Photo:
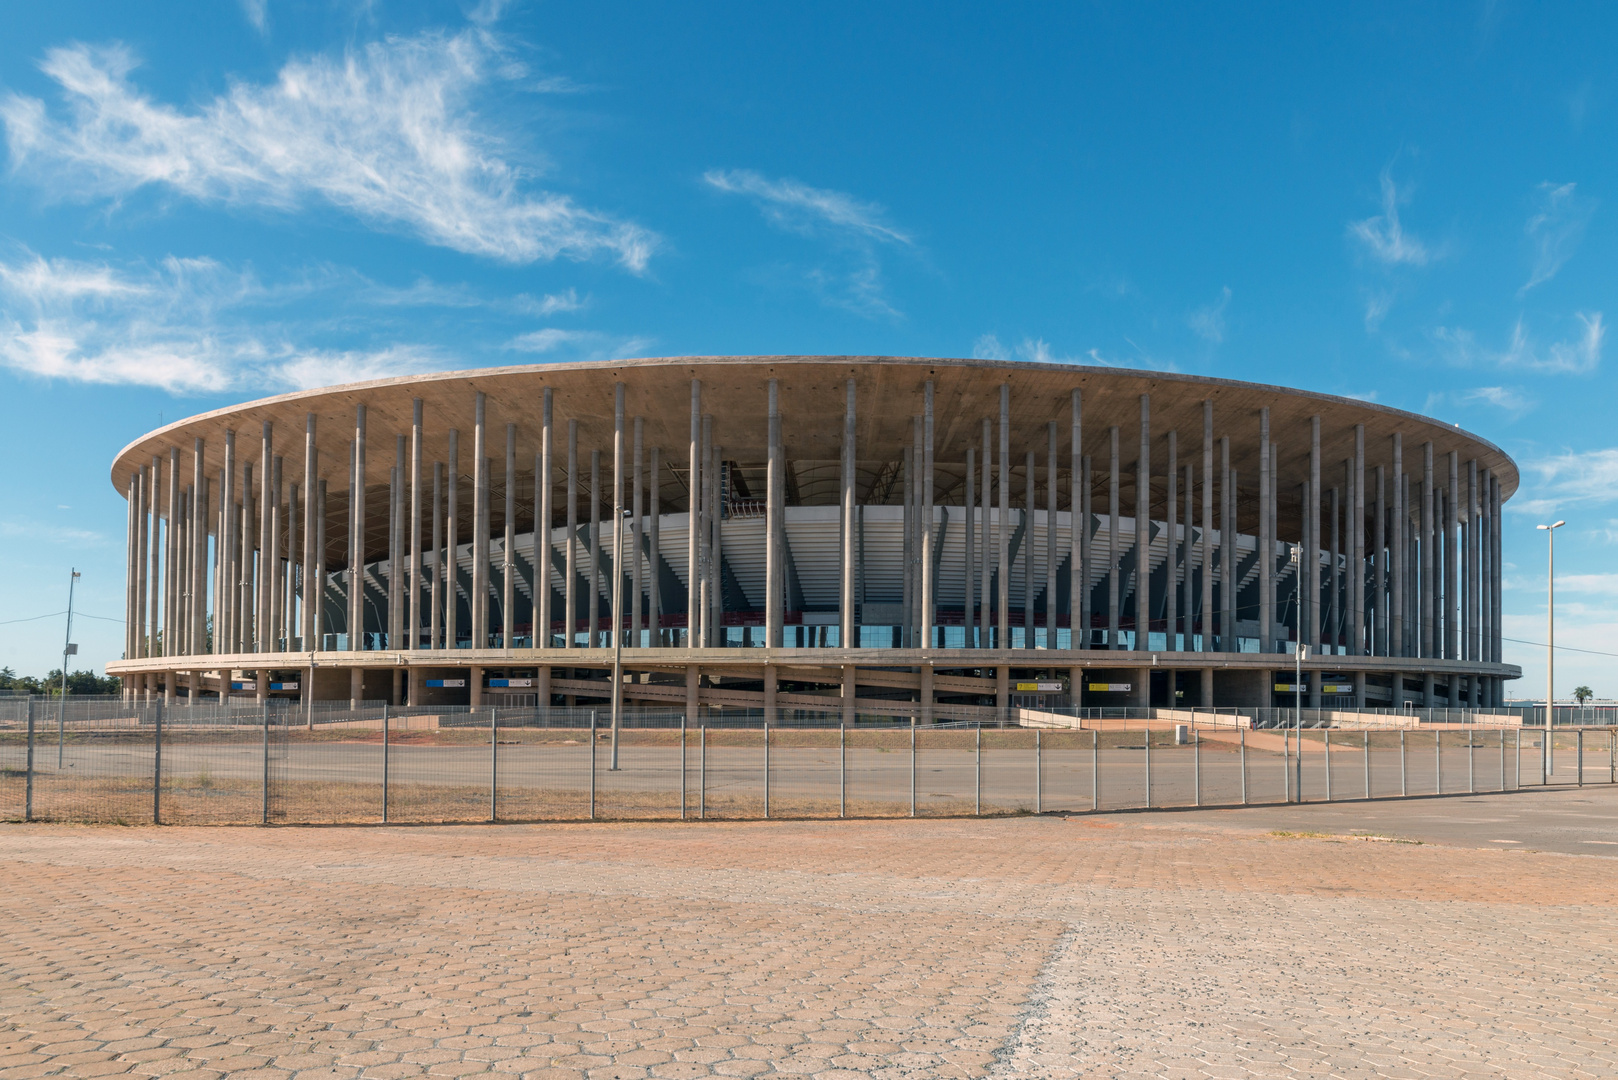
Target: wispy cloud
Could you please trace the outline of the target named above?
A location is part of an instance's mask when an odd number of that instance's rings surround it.
[[[1399,204],[1408,201],[1408,195],[1401,192],[1392,177],[1390,169],[1384,169],[1380,177],[1383,211],[1381,215],[1350,223],[1349,234],[1361,243],[1372,256],[1384,264],[1421,266],[1430,261],[1432,255],[1427,246],[1404,230],[1399,217]]]
[[[244,15],[252,26],[261,34],[267,30],[267,0],[240,0]]]
[[[652,338],[613,335],[597,331],[544,328],[521,334],[506,343],[506,349],[535,354],[564,354],[575,359],[621,359],[643,354],[652,343]]]
[[[1605,330],[1602,313],[1578,313],[1576,317],[1582,329],[1571,339],[1544,344],[1534,341],[1521,317],[1514,324],[1509,342],[1502,350],[1480,345],[1472,331],[1463,328],[1437,327],[1432,336],[1450,362],[1463,367],[1484,366],[1558,374],[1588,374],[1600,365]]]
[[[738,170],[709,170],[702,179],[713,190],[752,199],[768,222],[782,230],[828,242],[845,253],[849,263],[836,267],[817,266],[802,272],[802,280],[827,303],[869,317],[895,317],[901,314],[887,298],[879,250],[885,246],[914,249],[912,237],[886,221],[883,207],[837,191],[812,187],[790,178],[772,180],[752,170]]]
[[[1367,333],[1375,333],[1380,327],[1384,319],[1391,308],[1394,297],[1391,291],[1379,290],[1367,294],[1365,300],[1364,325]]]
[[[142,187],[160,187],[203,202],[294,212],[317,200],[338,208],[375,227],[412,233],[429,244],[512,263],[610,254],[634,272],[643,269],[658,241],[648,230],[578,206],[564,195],[532,189],[526,170],[506,160],[504,142],[481,121],[471,105],[479,90],[510,68],[486,31],[424,35],[372,43],[337,58],[319,56],[289,61],[272,84],[241,83],[190,111],[153,101],[128,79],[136,60],[126,47],[73,45],[48,51],[41,67],[61,88],[66,115],[54,114],[40,99],[11,95],[0,102],[14,169],[60,197],[117,198]]]
[[[1587,450],[1565,450],[1528,459],[1522,462],[1524,490],[1505,505],[1514,512],[1533,515],[1565,512],[1576,507],[1602,505],[1618,502],[1618,448]]]
[[[54,525],[26,519],[0,520],[0,536],[22,539],[38,544],[73,547],[99,547],[109,544],[109,537],[102,533],[68,526]]]
[[[1435,391],[1427,394],[1422,411],[1429,415],[1436,415],[1442,410],[1453,408],[1491,407],[1503,411],[1514,419],[1533,409],[1537,402],[1517,388],[1501,386],[1486,386],[1460,390]]]
[[[1595,201],[1578,196],[1575,183],[1556,185],[1546,183],[1539,185],[1539,207],[1528,220],[1525,230],[1533,250],[1533,263],[1529,279],[1518,291],[1519,298],[1536,286],[1550,280],[1572,256],[1577,248],[1596,205]]]
[[[1098,348],[1091,348],[1077,354],[1060,352],[1041,337],[1025,337],[1014,346],[1006,346],[995,334],[985,333],[974,341],[972,352],[973,358],[1006,362],[1015,358],[1035,363],[1066,364],[1175,370],[1173,363],[1159,361],[1131,342],[1138,355],[1128,359],[1115,359],[1104,356]]]
[[[1228,286],[1222,289],[1221,298],[1214,303],[1197,308],[1188,318],[1188,325],[1200,337],[1213,344],[1223,343],[1226,331],[1225,313],[1233,294]]]
[[[22,374],[47,379],[96,384],[149,386],[175,393],[219,392],[235,388],[289,389],[430,370],[444,366],[446,358],[428,346],[391,345],[373,349],[310,348],[255,322],[244,310],[270,301],[274,295],[248,273],[232,270],[212,260],[168,258],[159,266],[124,270],[28,254],[14,261],[0,261],[0,365]]]

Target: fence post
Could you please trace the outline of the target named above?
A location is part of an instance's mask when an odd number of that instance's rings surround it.
[[[1468,793],[1475,793],[1475,730],[1469,726],[1466,730],[1468,742]]]
[[[1326,801],[1329,802],[1333,800],[1331,763],[1330,758],[1330,728],[1323,728],[1323,752],[1325,769]]]
[[[596,750],[597,728],[597,713],[596,709],[590,709],[589,749],[589,820],[594,821],[596,817]]]
[[[24,822],[32,822],[33,816],[35,737],[35,724],[34,699],[31,693],[27,699],[26,725],[27,731],[25,803]]]
[[[1576,745],[1577,765],[1576,770],[1577,786],[1583,787],[1583,741],[1584,729],[1581,727],[1576,730]]]
[[[981,721],[975,726],[974,791],[974,812],[975,816],[981,816],[982,758],[982,730]]]
[[[1144,740],[1143,744],[1145,765],[1145,807],[1150,810],[1152,804],[1152,784],[1150,742],[1150,733],[1149,721],[1144,721]]]
[[[1191,729],[1193,742],[1194,786],[1194,805],[1200,806],[1200,730],[1193,725]]]
[[[1282,727],[1283,737],[1283,803],[1292,803],[1292,774],[1290,729]]]
[[[390,714],[388,704],[384,701],[382,716],[382,823],[389,824],[389,784],[390,762]]]
[[[269,756],[269,736],[270,714],[268,698],[261,704],[262,724],[262,768],[261,791],[261,824],[268,825],[269,815],[269,777],[270,773]]]
[[[699,820],[705,820],[706,814],[705,800],[706,794],[706,726],[704,722],[699,729]]]
[[[764,816],[766,820],[770,817],[770,729],[767,719],[763,725],[764,751],[763,786],[763,794]]]
[[[1618,728],[1609,729],[1609,784],[1618,781]]]
[[[1036,776],[1035,792],[1036,798],[1036,814],[1042,813],[1042,734],[1040,729],[1035,728],[1036,737],[1035,754]]]
[[[839,818],[846,818],[846,728],[839,724]]]
[[[1248,804],[1247,779],[1247,760],[1245,740],[1245,728],[1238,727],[1239,743],[1239,756],[1241,799],[1243,805]]]
[[[910,817],[916,817],[916,720],[912,715],[910,726]]]
[[[1435,730],[1435,794],[1442,794],[1441,753],[1441,730]]]
[[[1408,796],[1407,774],[1406,729],[1400,729],[1400,773],[1401,797]]]
[[[1092,810],[1099,810],[1099,728],[1092,730]]]
[[[489,809],[489,822],[494,823],[497,819],[497,757],[498,753],[497,722],[497,709],[492,704],[489,708],[491,723]]]
[[[1506,790],[1506,766],[1505,729],[1499,729],[1500,771],[1499,788],[1502,792]]]
[[[1369,746],[1369,730],[1362,730],[1364,774],[1365,799],[1369,800],[1372,796],[1371,777],[1371,758]]]
[[[153,825],[161,825],[160,800],[162,769],[162,732],[163,710],[162,703],[159,702],[154,717],[154,756],[153,779]]]
[[[680,782],[680,820],[687,820],[687,787],[686,764],[687,714],[682,711],[680,719],[680,737],[679,760]]]
[[[1521,727],[1519,726],[1515,732],[1514,744],[1515,748],[1514,787],[1520,790],[1522,785],[1521,782]]]

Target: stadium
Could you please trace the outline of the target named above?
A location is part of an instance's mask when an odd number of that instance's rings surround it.
[[[919,357],[681,357],[497,368],[389,379],[277,396],[192,417],[150,432],[116,455],[111,481],[129,501],[125,659],[108,665],[130,695],[197,701],[228,697],[434,705],[629,703],[705,714],[743,709],[770,722],[800,712],[938,721],[1020,706],[1246,708],[1305,705],[1357,709],[1498,707],[1520,669],[1501,662],[1501,508],[1518,486],[1518,468],[1501,449],[1452,425],[1373,403],[1237,381],[1098,367]]]

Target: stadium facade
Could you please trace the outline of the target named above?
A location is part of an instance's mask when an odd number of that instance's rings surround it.
[[[1354,708],[1498,706],[1518,668],[1501,662],[1501,507],[1518,486],[1518,468],[1499,448],[1450,424],[1366,402],[1235,381],[1116,369],[955,359],[766,356],[666,358],[489,369],[383,380],[268,398],[179,421],[135,441],[115,458],[111,480],[129,500],[126,658],[107,667],[134,693],[196,699],[226,694],[425,705],[624,702],[681,709],[827,710],[856,715],[908,713],[925,722],[1007,705],[1246,707],[1293,704],[1296,644],[1307,644],[1302,693],[1308,705]]]

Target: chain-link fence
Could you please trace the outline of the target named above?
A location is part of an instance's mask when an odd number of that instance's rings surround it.
[[[921,724],[897,716],[865,716],[848,728],[835,711],[795,710],[766,725],[761,714],[726,709],[688,719],[683,712],[624,707],[616,728],[602,708],[416,707],[238,700],[192,706],[35,697],[7,700],[0,712],[0,817],[8,819],[183,824],[813,818],[1037,813],[1445,795],[1618,781],[1618,728],[1571,726],[1515,727],[1473,715],[1424,718],[1366,715],[1354,723],[1326,710],[1010,710],[986,721]]]

